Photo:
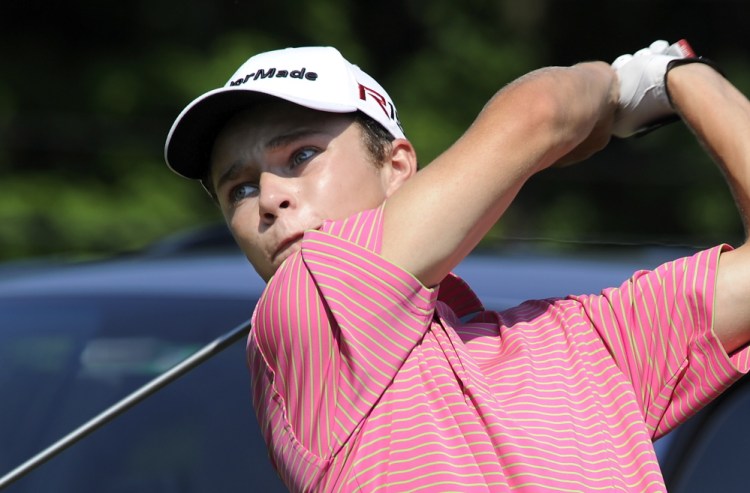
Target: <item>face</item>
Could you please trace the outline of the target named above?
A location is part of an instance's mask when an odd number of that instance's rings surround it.
[[[211,159],[211,178],[223,215],[238,244],[262,278],[268,280],[284,260],[299,249],[303,231],[319,228],[324,220],[342,219],[360,211],[379,206],[394,189],[392,169],[388,162],[376,167],[363,145],[361,126],[355,123],[352,114],[338,114],[319,112],[288,103],[273,101],[253,109],[252,113],[242,113],[228,122],[215,141]]]

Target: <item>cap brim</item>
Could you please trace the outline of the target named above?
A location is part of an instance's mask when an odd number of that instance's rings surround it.
[[[205,94],[186,107],[176,120],[168,136],[165,148],[165,159],[169,167],[179,175],[192,179],[203,179],[209,162],[214,140],[221,127],[235,114],[261,101],[273,97],[266,94],[253,91],[219,89]]]
[[[165,146],[165,160],[170,168],[179,175],[192,179],[203,179],[210,160],[210,156],[215,138],[225,123],[236,114],[251,107],[261,101],[272,99],[280,99],[321,111],[345,113],[356,111],[356,107],[328,102],[313,101],[281,94],[274,95],[263,92],[244,89],[234,89],[225,87],[211,91],[198,98],[188,105],[178,117],[170,130]]]

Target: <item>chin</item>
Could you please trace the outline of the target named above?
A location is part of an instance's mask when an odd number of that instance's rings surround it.
[[[260,270],[256,268],[256,271],[261,278],[262,279],[267,283],[268,283],[275,273],[277,269],[273,269],[271,272]]]

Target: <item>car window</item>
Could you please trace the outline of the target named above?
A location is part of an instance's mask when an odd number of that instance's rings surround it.
[[[4,397],[0,412],[0,475],[7,472],[250,316],[254,301],[235,300],[99,297],[0,300],[0,391]],[[249,378],[242,341],[237,343],[68,449],[9,487],[8,492],[121,492],[230,492],[256,485],[263,491],[285,491],[272,468],[252,410]]]

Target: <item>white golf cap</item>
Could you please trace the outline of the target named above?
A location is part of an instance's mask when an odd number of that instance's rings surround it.
[[[347,61],[337,49],[330,47],[301,47],[284,49],[262,53],[250,58],[237,70],[223,87],[207,92],[190,103],[176,119],[168,135],[165,147],[165,158],[169,167],[179,175],[193,179],[202,179],[209,165],[210,154],[216,134],[231,116],[270,96],[279,98],[319,111],[342,113],[361,111],[379,123],[395,138],[404,138],[395,106],[383,87],[358,67]]]

